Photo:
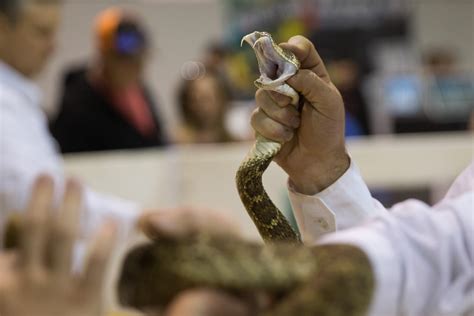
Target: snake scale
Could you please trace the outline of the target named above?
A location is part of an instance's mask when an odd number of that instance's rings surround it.
[[[237,187],[243,203],[267,245],[262,245],[230,237],[202,234],[176,239],[163,236],[152,242],[134,248],[127,255],[123,264],[117,287],[118,297],[123,305],[143,310],[156,310],[164,307],[181,291],[198,287],[217,288],[241,298],[254,308],[250,315],[267,316],[298,316],[321,315],[333,316],[364,315],[370,303],[374,287],[374,278],[369,260],[361,250],[352,246],[336,245],[309,247],[303,245],[298,234],[266,194],[262,181],[262,175],[282,146],[257,134],[257,140],[237,172]],[[292,98],[292,105],[297,105],[299,100],[298,94],[284,82],[298,71],[300,63],[292,53],[284,50],[274,43],[270,35],[264,32],[253,32],[242,39],[252,46],[256,54],[261,76],[255,83],[258,88],[279,92]],[[7,230],[6,245],[16,246],[20,231],[18,221],[12,221]],[[263,293],[272,299],[274,303],[264,311],[259,310],[256,298]]]

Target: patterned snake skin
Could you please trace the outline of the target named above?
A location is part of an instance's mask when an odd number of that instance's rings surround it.
[[[264,240],[269,242],[282,241],[301,242],[299,235],[293,229],[285,217],[270,199],[263,186],[262,177],[264,172],[282,147],[280,143],[267,139],[261,135],[257,135],[255,144],[240,166],[236,176],[237,187],[242,201],[246,209]],[[244,37],[242,42],[247,42],[255,51],[261,75],[255,82],[255,86],[262,89],[279,92],[292,98],[292,103],[296,106],[299,100],[299,94],[284,82],[295,74],[301,65],[292,52],[285,51],[275,44],[270,34],[263,32],[254,32]]]

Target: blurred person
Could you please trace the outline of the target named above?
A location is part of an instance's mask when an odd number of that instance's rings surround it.
[[[226,59],[228,54],[228,51],[224,45],[216,41],[211,43],[207,46],[203,60],[205,66],[208,71],[214,73],[225,76]]]
[[[345,102],[346,114],[346,136],[368,135],[370,130],[369,125],[369,119],[366,102],[361,89],[362,82],[361,81],[359,68],[356,62],[349,58],[333,59],[328,65],[328,71],[331,76],[334,84],[340,92]]]
[[[150,46],[149,39],[139,18],[124,10],[117,8],[109,8],[98,16],[95,28],[97,47],[97,58],[90,65],[69,71],[65,77],[64,90],[57,117],[51,125],[52,134],[57,140],[63,153],[75,152],[113,150],[164,146],[167,142],[162,122],[149,91],[143,82],[143,73],[146,66]]]
[[[472,268],[474,264],[474,162],[469,166],[455,181],[442,201],[431,207],[418,200],[408,200],[394,206],[388,211],[377,201],[373,199],[356,166],[346,151],[344,136],[344,104],[339,92],[332,82],[324,64],[311,42],[304,37],[295,36],[281,46],[295,53],[302,65],[298,73],[286,82],[305,97],[306,102],[301,115],[292,107],[290,98],[273,92],[258,90],[256,94],[257,107],[252,118],[252,125],[257,132],[270,139],[284,143],[283,147],[275,160],[288,175],[290,197],[302,238],[308,246],[323,245],[350,245],[361,249],[369,258],[375,281],[375,290],[366,314],[375,316],[418,315],[471,315],[474,310],[474,274]],[[226,314],[226,306],[229,306],[229,314],[238,316],[251,315],[248,311],[251,307],[243,300],[225,293],[204,289],[194,289],[184,293],[174,302],[171,315],[204,315],[209,316]],[[321,315],[309,306],[289,305],[281,298],[277,302],[266,307],[262,315],[290,315],[292,307],[299,311],[297,315]],[[316,278],[313,292],[314,298],[328,297],[328,289],[323,286],[318,288]],[[337,301],[326,300],[332,306],[334,315],[347,315]],[[351,277],[351,269],[345,269],[338,277]],[[341,286],[340,293],[343,297],[350,297],[351,293]],[[295,117],[301,118],[298,128],[291,127]],[[347,266],[352,261],[348,257]]]
[[[19,248],[8,252],[0,252],[0,315],[5,316],[50,316],[54,315],[69,316],[98,316],[103,315],[103,298],[102,294],[105,283],[106,268],[117,236],[116,223],[112,222],[107,222],[94,232],[95,237],[89,244],[89,251],[87,263],[81,273],[72,273],[70,268],[73,257],[73,249],[75,242],[79,235],[79,223],[81,200],[81,186],[77,181],[71,180],[67,182],[63,200],[57,212],[52,212],[54,202],[53,179],[42,175],[34,184],[27,208],[24,213],[24,223],[28,228],[28,233],[21,235]]]
[[[61,15],[60,0],[0,0],[0,146],[1,150],[0,161],[0,240],[3,236],[4,225],[11,216],[24,210],[35,179],[39,174],[50,174],[54,179],[58,197],[62,194],[64,183],[64,174],[62,158],[58,153],[55,142],[48,130],[46,116],[40,107],[41,99],[41,92],[35,83],[34,78],[45,65],[55,46],[55,37]],[[81,218],[84,238],[88,238],[93,230],[106,219],[111,218],[118,220],[120,237],[127,238],[139,225],[148,213],[159,212],[154,210],[143,210],[138,203],[112,196],[98,193],[85,186],[83,190],[83,204],[84,212]],[[78,247],[77,264],[81,263],[81,248]],[[176,210],[177,215],[181,214],[180,210]],[[186,209],[185,216],[189,216]]]
[[[179,107],[183,122],[176,135],[176,141],[180,143],[217,143],[234,141],[226,126],[226,116],[229,104],[229,97],[226,89],[219,77],[212,73],[206,73],[206,74],[194,80],[185,80],[180,88],[178,97]]]
[[[0,8],[0,112],[1,122],[0,143],[2,150],[0,165],[0,233],[10,213],[24,209],[34,180],[39,174],[46,173],[54,176],[60,194],[64,182],[62,160],[56,149],[56,145],[48,130],[46,116],[40,107],[41,99],[41,92],[34,82],[35,75],[39,73],[54,50],[56,33],[60,19],[61,1],[45,0],[2,0]],[[123,231],[129,231],[139,214],[140,208],[136,203],[109,196],[99,194],[85,187],[84,192],[85,196],[84,207],[87,211],[84,220],[87,227],[92,228],[105,217],[113,216],[121,219]]]
[[[400,82],[402,88],[404,84],[408,96],[412,96],[412,111],[404,115],[397,115],[394,119],[395,131],[401,133],[454,131],[466,131],[469,127],[469,116],[474,108],[474,81],[471,74],[464,71],[459,68],[457,56],[447,48],[438,48],[427,51],[422,57],[422,72],[420,76],[410,80],[404,79],[404,83]],[[397,93],[394,101],[398,101],[402,105],[403,98]]]
[[[455,55],[449,51],[445,49],[434,49],[426,52],[422,57],[422,62],[425,69],[424,69],[427,74],[432,75],[436,77],[449,77],[457,74],[456,63],[457,65],[457,59]]]

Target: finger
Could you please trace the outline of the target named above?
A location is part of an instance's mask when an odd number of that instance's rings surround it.
[[[289,105],[291,105],[292,99],[289,97],[280,93],[274,91],[268,90],[264,90],[278,106],[282,107],[286,107]],[[264,89],[259,89],[259,90],[263,90]],[[257,92],[258,93],[258,89]]]
[[[105,280],[105,273],[107,269],[108,262],[113,250],[117,235],[117,224],[113,221],[109,221],[101,227],[93,241],[85,272],[80,287],[81,293],[88,293],[89,297],[97,299],[100,299]]]
[[[232,315],[239,316],[253,315],[251,307],[244,301],[224,292],[219,292],[215,290],[205,289],[196,289],[194,290],[189,290],[179,295],[170,305],[165,313],[165,316],[179,316],[183,315],[204,316],[219,316],[223,315],[232,316]]]
[[[73,248],[78,235],[82,191],[80,183],[74,180],[68,180],[66,186],[63,201],[58,213],[55,217],[54,224],[52,228],[52,234],[53,242],[51,243],[52,267],[53,272],[58,281],[65,281],[69,278],[72,262]]]
[[[298,128],[300,123],[299,113],[295,107],[283,107],[279,104],[276,103],[276,102],[270,94],[270,91],[258,90],[256,96],[257,103],[260,107],[269,117],[285,126],[289,128]]]
[[[328,98],[334,95],[330,85],[325,82],[313,72],[307,69],[301,69],[292,77],[288,79],[287,83],[303,96],[309,102],[315,106],[335,103],[333,102],[328,102]]]
[[[293,129],[289,128],[282,124],[276,121],[271,118],[262,110],[259,108],[253,112],[251,119],[251,124],[255,131],[261,135],[271,140],[276,141],[281,143],[285,143],[293,138],[294,133]]]
[[[181,238],[198,233],[205,233],[215,235],[222,235],[239,237],[241,233],[240,228],[233,219],[218,212],[206,209],[201,209],[184,207],[182,208],[149,212],[143,215],[140,219],[140,228],[150,239],[155,240],[161,237],[176,238]]]
[[[177,238],[182,237],[188,234],[190,229],[189,227],[193,221],[193,214],[184,210],[170,209],[165,210],[145,212],[139,219],[138,227],[149,239],[156,240],[165,237]],[[178,211],[182,214],[177,214]]]
[[[11,289],[18,285],[18,281],[15,274],[17,265],[18,255],[15,251],[4,251],[0,253],[0,297],[4,297],[10,293]],[[1,305],[1,298],[0,303]]]
[[[280,44],[281,48],[287,49],[294,53],[297,58],[301,63],[301,69],[308,69],[312,71],[320,77],[324,82],[329,83],[330,79],[329,75],[323,61],[320,56],[312,42],[306,38],[300,35],[290,37],[289,42]]]
[[[21,236],[21,261],[23,266],[26,271],[33,272],[43,268],[43,262],[45,254],[45,247],[49,223],[48,222],[49,215],[48,214],[53,202],[53,181],[51,177],[43,175],[38,178],[33,186],[31,197],[28,204],[25,219],[25,226],[28,231]]]

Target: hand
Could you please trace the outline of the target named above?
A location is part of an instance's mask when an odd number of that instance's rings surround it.
[[[259,89],[256,94],[257,109],[252,115],[252,126],[260,134],[270,139],[284,143],[283,147],[275,161],[286,171],[297,190],[301,193],[311,195],[321,191],[333,183],[348,169],[350,161],[345,149],[344,130],[344,105],[340,93],[331,81],[324,64],[312,43],[307,39],[301,36],[294,36],[286,43],[280,44],[283,48],[292,51],[301,62],[301,69],[286,82],[306,99],[301,115],[294,107],[290,106],[290,98],[273,92]]]
[[[179,295],[167,309],[164,315],[167,316],[179,316],[183,315],[194,316],[219,316],[223,315],[230,316],[247,316],[252,315],[251,309],[244,301],[224,292],[210,289],[197,289],[193,290],[190,290]]]
[[[68,181],[62,203],[58,211],[54,213],[50,212],[53,200],[53,182],[51,178],[42,175],[36,182],[24,218],[24,225],[28,228],[27,232],[21,235],[20,246],[17,252],[0,253],[0,316],[46,316],[57,315],[68,316],[101,315],[102,301],[102,291],[104,283],[104,274],[108,259],[115,239],[116,231],[115,224],[107,223],[98,232],[92,244],[88,263],[85,267],[83,275],[75,275],[71,273],[71,267],[74,244],[78,236],[81,198],[81,187],[76,181]]]
[[[138,222],[138,228],[143,232],[151,239],[156,239],[161,236],[179,238],[198,233],[206,233],[214,235],[233,236],[237,238],[241,237],[241,232],[240,228],[231,217],[219,212],[207,209],[200,209],[189,207],[183,207],[174,209],[155,211],[146,211],[140,218]]]

